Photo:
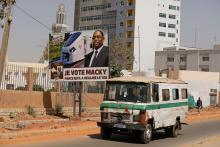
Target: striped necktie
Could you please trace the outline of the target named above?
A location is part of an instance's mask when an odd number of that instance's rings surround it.
[[[95,55],[92,62],[91,66],[94,66],[95,62],[96,63],[98,51],[96,49],[95,51]]]

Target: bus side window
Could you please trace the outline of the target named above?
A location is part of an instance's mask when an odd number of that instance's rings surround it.
[[[187,89],[186,88],[182,88],[181,91],[182,100],[183,99],[187,99],[188,95],[187,94]]]
[[[162,89],[162,95],[163,101],[169,101],[170,99],[170,94],[169,89]]]
[[[143,86],[141,89],[141,95],[146,103],[150,103],[151,101],[150,91],[150,87],[148,83],[147,86]]]
[[[175,89],[172,89],[172,94],[173,100],[178,100],[179,98],[179,90],[177,88],[173,88]]]
[[[159,88],[158,84],[154,84],[153,82],[152,87],[152,94],[153,102],[159,102]]]

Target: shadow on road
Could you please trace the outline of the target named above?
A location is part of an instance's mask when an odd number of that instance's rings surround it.
[[[112,134],[111,138],[107,140],[110,141],[118,142],[131,143],[140,144],[137,137],[135,136],[130,135],[116,134]],[[172,138],[168,136],[167,136],[164,131],[157,131],[153,133],[152,140],[150,141],[154,141],[167,138]],[[100,135],[101,134],[93,134],[91,135],[87,135],[92,139],[94,139],[103,140]],[[183,134],[178,134],[181,135]]]

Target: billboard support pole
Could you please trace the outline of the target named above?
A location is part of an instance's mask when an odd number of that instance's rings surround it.
[[[79,88],[80,86],[79,93],[79,117],[81,117],[82,101],[82,96],[83,82],[81,80],[79,84],[80,84]]]
[[[72,101],[73,103],[73,116],[76,116],[76,82],[74,82],[73,95]]]

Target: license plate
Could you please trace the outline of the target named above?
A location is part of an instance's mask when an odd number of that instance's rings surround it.
[[[125,128],[127,127],[123,124],[114,124],[114,127],[117,128]]]

